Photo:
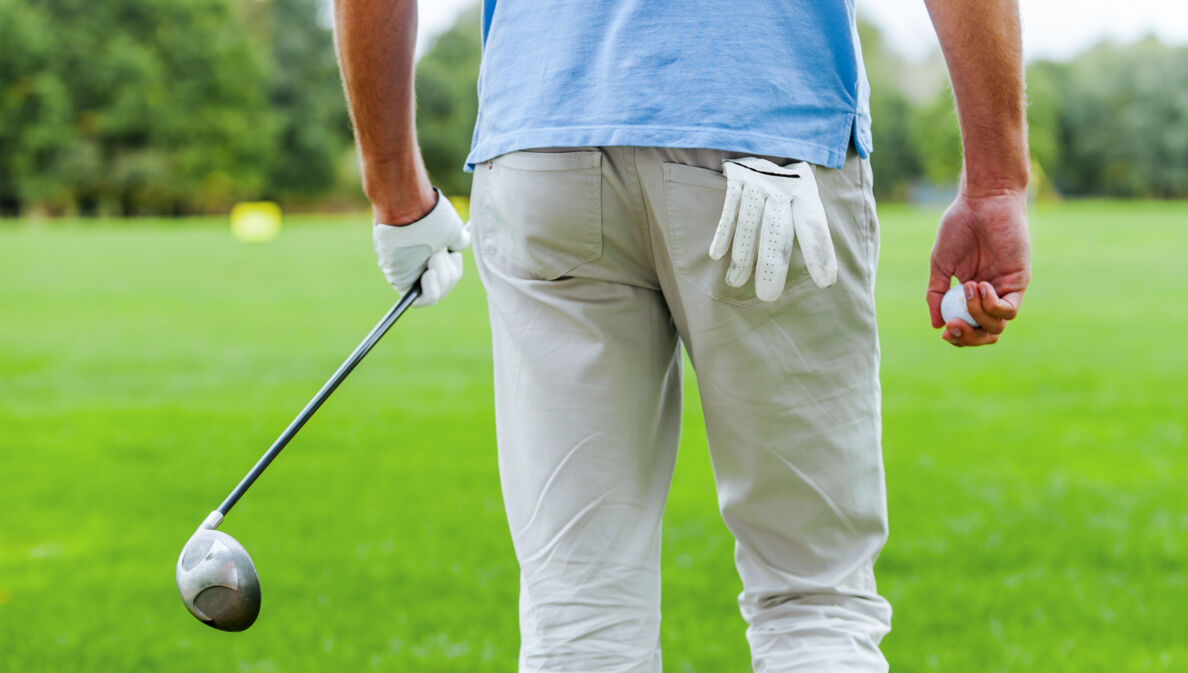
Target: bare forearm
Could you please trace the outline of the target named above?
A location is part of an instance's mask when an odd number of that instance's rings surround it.
[[[995,194],[1023,189],[1027,183],[1029,171],[1021,35],[1017,0],[925,0],[939,39],[951,77],[961,129],[964,152],[963,191],[973,196]]]
[[[431,208],[435,199],[416,141],[413,85],[417,13],[416,0],[335,0],[335,41],[344,88],[352,120],[361,162],[364,190],[372,204],[378,221],[399,225],[417,219]]]

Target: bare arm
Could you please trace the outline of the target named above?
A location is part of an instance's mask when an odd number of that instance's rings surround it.
[[[378,222],[397,225],[415,221],[433,208],[436,198],[428,178],[416,139],[415,125],[414,74],[414,56],[417,26],[417,8],[415,0],[335,0],[335,40],[341,74],[353,125],[362,168],[363,187]]]
[[[1026,189],[1029,173],[1021,36],[1017,0],[925,0],[949,67],[961,129],[964,157],[959,196],[942,217],[933,251],[927,297],[934,328],[944,325],[938,307],[953,275],[965,284],[970,313],[983,327],[973,330],[956,319],[948,325],[943,337],[955,345],[985,345],[997,341],[1007,322],[1016,316],[1030,278],[1030,252],[1026,221]]]

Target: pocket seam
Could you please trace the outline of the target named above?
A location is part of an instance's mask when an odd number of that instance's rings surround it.
[[[586,150],[567,152],[542,152],[521,150],[502,155],[487,162],[494,166],[501,166],[509,169],[530,172],[552,172],[601,168],[601,152],[597,151]]]

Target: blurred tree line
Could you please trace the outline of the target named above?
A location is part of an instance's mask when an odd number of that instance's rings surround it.
[[[35,210],[51,213],[175,214],[222,211],[237,200],[270,198],[289,206],[318,207],[333,201],[363,206],[329,28],[321,0],[0,0],[0,215]],[[1188,50],[1150,39],[1127,46],[1098,46],[1067,62],[1036,62],[1028,67],[1031,146],[1041,189],[1066,195],[1185,198],[1188,192]],[[870,81],[876,150],[872,156],[880,199],[904,199],[953,185],[960,168],[960,136],[940,56],[909,63],[889,47],[872,25],[860,25]],[[475,85],[480,59],[478,8],[463,14],[452,28],[439,36],[417,64],[418,134],[433,181],[453,195],[469,193],[469,176],[460,170],[469,146],[477,105]]]
[[[1188,47],[1163,45],[1155,37],[1125,46],[1101,44],[1067,62],[1037,61],[1027,67],[1029,139],[1033,162],[1033,187],[1042,193],[1072,196],[1099,196],[1137,198],[1188,198]],[[919,186],[953,184],[961,171],[960,136],[951,94],[939,54],[924,63],[909,64],[888,48],[873,28],[863,24],[861,31],[872,91],[871,101],[876,151],[871,154],[877,191],[882,198],[906,198]]]
[[[324,195],[333,186],[344,148],[349,146],[350,134],[329,31],[319,20],[320,0],[0,0],[0,211],[14,215],[35,206],[51,213],[177,214],[222,209],[237,200],[262,197],[300,201]]]

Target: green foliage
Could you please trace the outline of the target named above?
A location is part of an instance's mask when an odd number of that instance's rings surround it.
[[[56,187],[52,172],[56,158],[76,141],[70,123],[68,88],[57,73],[48,68],[56,48],[53,31],[41,7],[21,0],[0,0],[0,71],[0,215],[17,213],[22,202],[52,197]]]
[[[337,163],[351,139],[350,124],[339,81],[335,53],[329,31],[315,20],[322,4],[321,0],[271,0],[268,31],[273,67],[269,95],[271,108],[278,117],[276,145],[268,176],[268,191],[270,196],[287,200],[315,197],[324,193],[335,184]]]
[[[54,211],[141,213],[174,213],[223,209],[238,199],[322,192],[332,186],[336,161],[349,139],[329,31],[315,23],[318,0],[276,0],[248,4],[233,0],[47,0],[37,3],[0,0],[0,139],[0,201],[10,212],[35,203]]]
[[[874,184],[876,196],[880,199],[903,200],[911,183],[921,176],[920,148],[915,144],[910,123],[913,118],[911,102],[900,92],[890,87],[873,89],[871,94],[872,124],[877,150],[871,153],[871,163],[875,180]]]
[[[51,9],[58,32],[74,37],[59,44],[55,66],[70,83],[75,127],[82,142],[94,148],[75,162],[83,165],[92,160],[98,165],[85,184],[66,185],[75,194],[96,193],[97,203],[81,203],[83,211],[97,208],[129,214],[151,212],[182,212],[198,208],[222,208],[234,200],[258,194],[264,185],[263,172],[269,161],[275,120],[268,107],[265,91],[267,60],[247,30],[238,5],[230,0],[119,0],[97,4],[77,0],[53,0],[43,4]]]
[[[1065,63],[1044,61],[1031,64],[1027,70],[1029,141],[1036,168],[1034,177],[1041,190],[1055,190],[1066,195],[1177,198],[1188,197],[1188,55],[1188,48],[1166,46],[1151,38],[1129,46],[1100,45]],[[871,102],[876,150],[872,155],[878,197],[900,198],[913,183],[955,184],[961,169],[961,138],[950,88],[942,86],[934,96],[915,98],[907,85],[912,67],[887,49],[875,29],[860,25],[872,91]]]
[[[419,62],[416,69],[417,117],[418,139],[427,168],[435,184],[451,195],[468,195],[470,190],[470,174],[463,172],[462,168],[469,149],[478,107],[476,85],[481,57],[480,14],[476,7],[461,15],[452,27],[436,39],[431,48]]]
[[[960,131],[951,90],[947,86],[934,99],[910,111],[909,132],[912,144],[919,155],[923,177],[932,183],[941,184],[955,183],[960,176],[962,164],[962,148]]]
[[[911,125],[913,104],[904,91],[900,81],[907,67],[902,58],[889,47],[875,27],[865,21],[859,21],[859,30],[868,77],[871,84],[871,96],[872,130],[877,148],[871,155],[872,169],[875,176],[875,190],[877,198],[898,200],[905,197],[910,183],[920,178],[921,172],[919,153],[911,135]]]
[[[1030,66],[1027,71],[1027,118],[1029,130],[1029,144],[1032,157],[1045,171],[1057,167],[1061,156],[1060,123],[1061,105],[1062,69],[1060,65],[1052,62],[1039,62]]]
[[[1061,98],[1058,116],[1059,156],[1052,177],[1060,188],[1070,193],[1136,197],[1188,197],[1188,48],[1166,46],[1152,38],[1124,47],[1102,45],[1069,64],[1045,64],[1044,69],[1053,71],[1053,86]]]

